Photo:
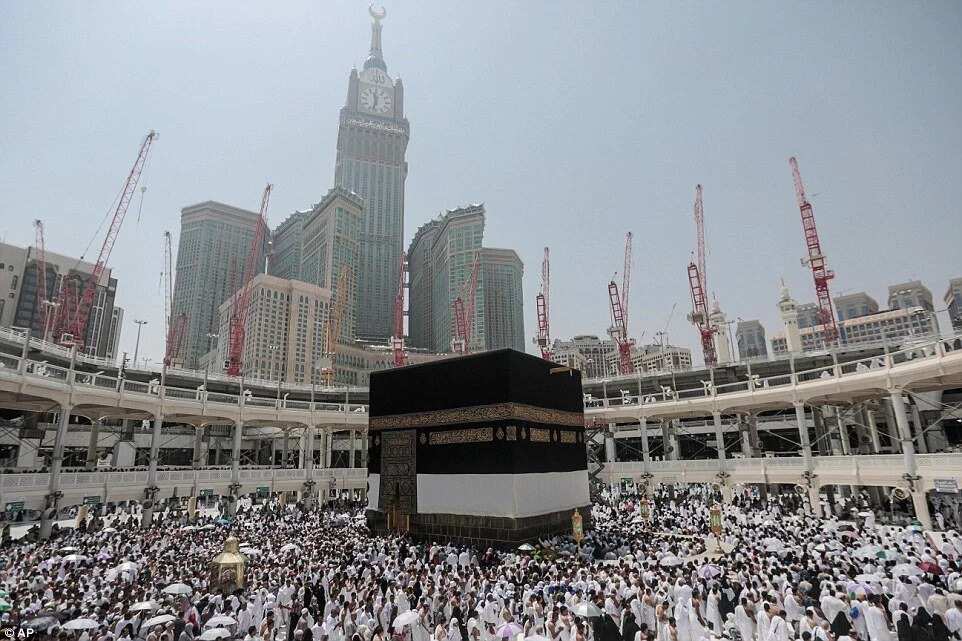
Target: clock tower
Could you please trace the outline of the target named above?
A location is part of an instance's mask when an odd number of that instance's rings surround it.
[[[335,183],[363,197],[364,203],[360,235],[358,263],[354,270],[357,286],[356,314],[358,339],[386,342],[392,334],[395,295],[399,280],[402,254],[405,189],[407,170],[405,155],[409,137],[409,125],[403,111],[403,86],[400,78],[393,80],[388,74],[381,47],[382,22],[387,12],[382,8],[377,10],[372,6],[369,10],[372,19],[370,52],[360,72],[355,68],[351,71],[346,104],[340,111],[335,174]]]

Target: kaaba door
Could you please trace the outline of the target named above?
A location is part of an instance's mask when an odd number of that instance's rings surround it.
[[[384,511],[399,515],[409,515],[417,512],[416,440],[416,430],[412,430],[386,431],[382,433],[381,458],[381,473],[379,503]]]

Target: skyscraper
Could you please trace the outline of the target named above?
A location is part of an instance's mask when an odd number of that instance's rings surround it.
[[[335,183],[363,197],[365,209],[360,236],[360,254],[358,274],[358,300],[364,302],[358,306],[357,335],[364,340],[385,341],[391,336],[393,324],[393,305],[399,274],[403,237],[405,183],[407,173],[405,155],[409,137],[409,124],[403,113],[403,86],[400,79],[392,80],[388,74],[381,47],[381,22],[386,12],[371,8],[370,12],[373,19],[370,52],[360,73],[355,69],[351,70],[346,104],[340,112],[335,175]]]
[[[359,246],[359,232],[364,214],[364,204],[357,195],[339,187],[335,187],[305,216],[302,225],[302,241],[300,275],[301,280],[329,290],[335,301],[339,300],[338,281],[343,268],[350,269],[348,303],[341,323],[340,340],[350,343],[356,337],[357,317],[360,306],[357,295]]]
[[[482,248],[481,253],[481,273],[484,286],[484,316],[485,348],[489,350],[507,348],[525,352],[522,278],[523,274],[523,264],[516,251],[509,249]]]
[[[258,213],[211,201],[182,208],[181,229],[179,241],[173,302],[173,315],[186,314],[188,319],[182,354],[185,368],[201,368],[201,357],[220,342],[228,341],[228,337],[221,335],[215,341],[208,334],[218,334],[218,308],[243,282],[245,265],[259,220]],[[267,239],[254,255],[254,273],[263,271]]]
[[[433,288],[432,295],[433,351],[444,352],[451,350],[451,342],[456,334],[455,320],[453,312],[454,301],[461,295],[464,284],[470,279],[475,259],[481,250],[485,220],[485,210],[483,204],[474,204],[465,207],[446,211],[440,220],[432,251]],[[484,274],[479,270],[472,319],[471,339],[469,345],[471,351],[483,351],[486,345],[484,321],[485,317]]]
[[[409,275],[408,346],[435,350],[433,326],[433,246],[440,224],[440,220],[434,219],[420,226],[410,244],[407,253]]]
[[[280,278],[289,279],[300,279],[300,272],[303,222],[310,211],[295,211],[272,232],[272,245],[269,263],[269,273]]]

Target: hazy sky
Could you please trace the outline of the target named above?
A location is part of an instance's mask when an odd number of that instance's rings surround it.
[[[608,324],[606,282],[621,265],[624,232],[635,235],[629,330],[646,341],[665,326],[673,303],[678,305],[669,329],[670,341],[697,347],[697,333],[684,317],[691,307],[685,270],[694,244],[692,205],[695,183],[704,184],[709,287],[730,317],[760,318],[771,335],[779,330],[776,305],[781,276],[801,303],[815,299],[810,274],[798,261],[805,251],[787,158],[797,154],[839,292],[866,290],[884,305],[886,285],[919,277],[940,301],[950,277],[962,276],[959,185],[962,168],[962,2],[651,2],[387,0],[383,47],[390,75],[404,79],[406,113],[411,123],[404,248],[419,225],[443,209],[483,200],[487,209],[486,245],[515,248],[525,262],[525,327],[532,336],[543,246],[552,251],[552,334],[603,333]],[[127,312],[121,350],[134,351],[134,318],[148,319],[140,352],[159,360],[163,350],[163,301],[158,288],[164,229],[179,233],[180,208],[209,198],[256,210],[265,181],[275,183],[269,216],[272,227],[294,210],[318,201],[333,183],[338,111],[345,101],[349,71],[367,57],[370,30],[367,3],[358,1],[44,2],[6,0],[0,4],[0,237],[17,244],[33,243],[32,218],[46,221],[48,249],[76,256],[86,247],[121,184],[147,129],[160,131],[144,181],[148,188],[139,225],[135,200],[110,263],[119,278],[118,302]],[[96,256],[102,233],[88,255]]]

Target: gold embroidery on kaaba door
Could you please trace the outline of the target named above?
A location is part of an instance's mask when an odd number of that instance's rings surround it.
[[[417,510],[416,443],[416,430],[411,430],[384,432],[381,455],[381,476],[379,492],[379,499],[382,509],[394,508],[405,514],[414,514]]]
[[[533,442],[542,442],[546,443],[551,440],[550,435],[550,431],[546,429],[540,428],[530,428],[530,432],[531,436],[530,440]]]
[[[576,443],[576,433],[571,432],[567,431],[561,431],[561,443]]]

